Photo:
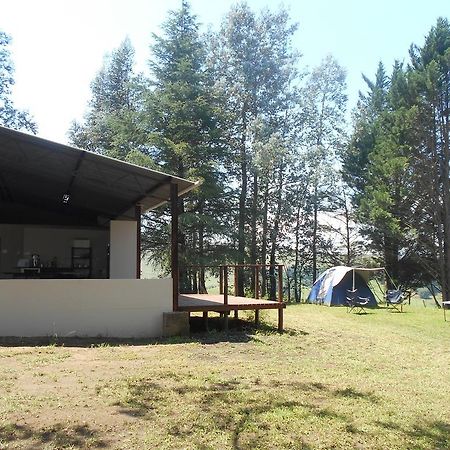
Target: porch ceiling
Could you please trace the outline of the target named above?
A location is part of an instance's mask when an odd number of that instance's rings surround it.
[[[4,206],[14,204],[33,209],[38,208],[57,215],[91,218],[95,217],[114,218],[134,215],[134,205],[140,204],[144,212],[166,203],[170,198],[170,184],[177,184],[179,195],[186,193],[196,186],[194,182],[73,147],[57,143],[0,126],[0,204]],[[14,208],[4,208],[5,213],[8,209],[13,212]]]

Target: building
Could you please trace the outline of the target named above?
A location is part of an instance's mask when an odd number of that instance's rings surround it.
[[[82,336],[149,337],[162,335],[162,312],[171,312],[178,300],[177,253],[176,239],[178,215],[176,211],[177,198],[195,187],[196,183],[170,175],[50,141],[0,126],[0,336]],[[141,214],[171,201],[173,214],[172,235],[172,252],[173,278],[148,280],[140,279],[140,244]]]

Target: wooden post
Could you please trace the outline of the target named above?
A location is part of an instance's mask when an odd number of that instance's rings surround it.
[[[223,267],[223,289],[224,301],[224,305],[228,305],[228,266],[226,265],[224,266]]]
[[[259,265],[255,266],[255,298],[258,299],[259,299]]]
[[[219,293],[222,295],[224,291],[223,288],[223,266],[219,266]]]
[[[258,327],[259,325],[259,311],[257,308],[255,311],[255,326]]]
[[[229,312],[230,311],[225,311],[223,317],[223,325],[224,331],[228,331],[228,325],[229,325],[228,321],[229,317],[228,318]]]
[[[209,331],[208,318],[208,311],[204,311],[203,314],[203,319],[205,331]]]
[[[239,318],[238,310],[236,310],[238,309],[234,310],[234,318],[237,319]]]
[[[136,279],[140,279],[141,277],[141,218],[142,208],[140,204],[136,204],[135,207],[135,216],[137,225],[136,244]]]
[[[171,268],[173,284],[173,311],[178,311],[179,287],[179,263],[178,240],[178,219],[179,215],[178,202],[178,185],[172,182],[170,191],[171,213]]]
[[[238,296],[238,275],[237,266],[234,266],[234,296]]]
[[[278,330],[280,333],[283,332],[283,308],[281,307],[279,307],[278,312]]]
[[[283,265],[278,265],[278,300],[281,304],[283,301]]]

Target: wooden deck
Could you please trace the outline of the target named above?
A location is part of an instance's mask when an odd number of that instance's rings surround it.
[[[208,312],[228,313],[224,316],[227,318],[230,311],[235,311],[235,317],[237,317],[237,311],[242,310],[255,310],[255,321],[258,322],[259,310],[264,309],[278,309],[278,327],[279,331],[283,331],[283,311],[286,306],[284,302],[227,295],[227,304],[224,303],[224,298],[223,294],[180,294],[178,301],[178,310],[189,312],[203,312],[206,320]]]

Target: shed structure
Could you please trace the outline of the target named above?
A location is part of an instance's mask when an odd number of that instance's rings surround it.
[[[161,335],[162,312],[176,309],[178,302],[178,198],[195,187],[196,183],[168,174],[135,165],[3,127],[0,127],[0,303],[2,310],[0,317],[0,335],[30,336],[74,333],[78,335],[100,335],[129,337]],[[168,202],[172,205],[172,279],[160,280],[141,280],[141,214]]]

